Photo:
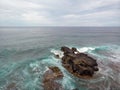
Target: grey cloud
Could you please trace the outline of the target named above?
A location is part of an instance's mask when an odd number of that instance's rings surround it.
[[[74,0],[76,1],[70,0],[1,0],[0,3],[0,26],[41,26],[120,26],[120,19],[119,21],[120,15],[120,10],[119,3],[120,5],[120,0]]]

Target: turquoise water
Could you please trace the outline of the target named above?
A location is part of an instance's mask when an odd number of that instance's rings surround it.
[[[42,84],[43,75],[49,66],[58,66],[61,70],[63,72],[64,76],[63,80],[61,80],[61,83],[65,90],[71,90],[75,88],[79,90],[119,90],[120,88],[120,34],[120,28],[111,27],[107,28],[108,27],[104,28],[90,27],[92,28],[85,27],[87,28],[81,27],[45,27],[39,27],[35,28],[0,28],[0,90],[7,90],[10,85],[14,84],[17,89],[14,88],[13,90],[43,90],[43,82]],[[61,62],[59,59],[54,58],[54,53],[60,53],[60,47],[65,45],[71,47],[73,46],[77,48],[80,52],[84,52],[97,59],[99,64],[100,70],[92,80],[87,80],[79,79],[74,77],[62,67]]]

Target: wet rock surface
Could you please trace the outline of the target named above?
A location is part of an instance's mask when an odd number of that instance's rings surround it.
[[[65,46],[63,47],[61,47],[61,51],[64,52],[64,56],[62,58],[62,65],[72,74],[77,77],[87,79],[91,78],[94,74],[95,72],[99,70],[98,67],[97,61],[93,58],[87,55],[88,54],[80,53],[79,50],[78,52],[76,48],[71,48],[71,49]]]
[[[63,74],[58,67],[49,67],[49,70],[46,71],[44,75],[43,83],[44,85],[43,84],[44,90],[63,90],[62,86],[59,82],[59,79],[60,81],[63,77]]]

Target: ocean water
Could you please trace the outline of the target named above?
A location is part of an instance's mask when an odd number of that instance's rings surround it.
[[[63,80],[61,80],[61,83],[64,88],[64,90],[72,90],[76,88],[79,90],[120,90],[120,27],[28,27],[24,28],[16,27],[1,27],[0,30],[0,90],[43,90],[43,86],[42,79],[43,81],[43,76],[45,72],[49,66],[58,66],[61,70],[63,72],[64,76]],[[81,52],[87,53],[88,54],[97,60],[100,70],[96,74],[95,78],[88,80],[79,79],[74,77],[62,67],[61,62],[59,59],[54,58],[54,54],[60,54],[60,47],[62,46],[75,47]]]

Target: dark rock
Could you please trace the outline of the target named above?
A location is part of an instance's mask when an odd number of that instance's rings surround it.
[[[95,72],[99,70],[98,67],[97,61],[91,57],[86,54],[78,52],[76,48],[72,48],[71,50],[70,48],[63,46],[65,47],[61,47],[61,51],[62,51],[64,52],[64,56],[62,58],[62,65],[71,73],[75,76],[82,78],[91,78],[94,74]],[[76,52],[78,53],[75,53]]]
[[[7,86],[7,90],[18,90],[16,86],[16,83],[11,83]]]
[[[60,58],[59,55],[55,55],[55,57],[59,59]]]
[[[57,81],[60,80],[63,78],[63,74],[62,73],[58,67],[49,67],[49,70],[45,72],[43,82],[44,86],[43,84],[44,90],[63,90],[62,85]]]
[[[73,53],[73,51],[69,48],[65,46],[63,46],[62,48],[61,46],[61,51],[65,52],[64,53],[64,54]]]
[[[73,46],[71,50],[74,52],[77,52],[77,49],[74,47]]]

